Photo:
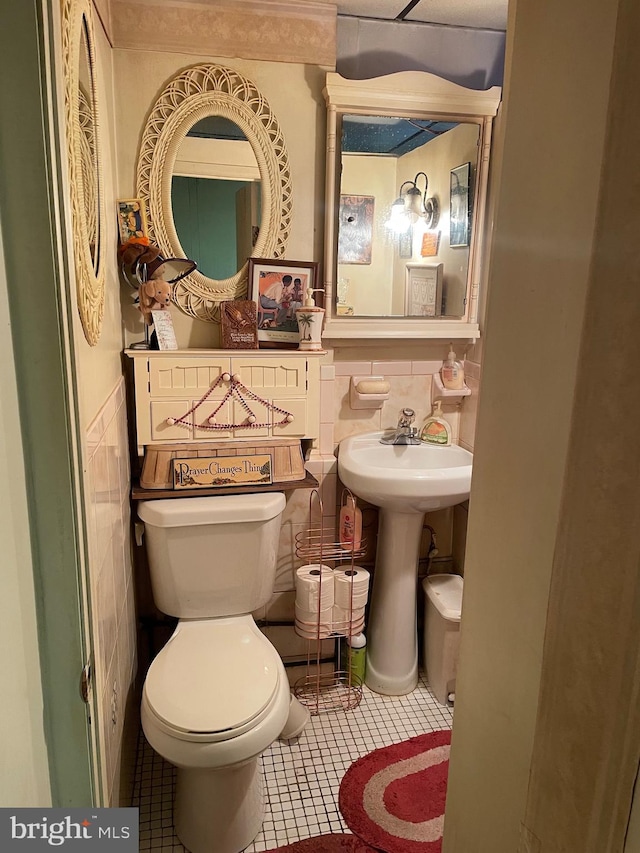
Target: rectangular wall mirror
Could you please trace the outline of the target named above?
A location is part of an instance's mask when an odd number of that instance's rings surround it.
[[[475,92],[423,72],[404,72],[364,81],[351,81],[329,72],[325,92],[328,112],[327,131],[327,215],[325,233],[325,280],[327,316],[325,338],[425,337],[478,337],[477,302],[492,123],[500,101],[500,89]]]

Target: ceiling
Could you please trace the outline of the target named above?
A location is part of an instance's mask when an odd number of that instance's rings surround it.
[[[424,22],[463,27],[502,30],[506,30],[508,0],[334,0],[338,9],[338,14],[343,15],[389,20],[399,19],[411,22]]]
[[[342,136],[340,150],[344,153],[350,152],[357,153],[380,154],[396,157],[400,157],[413,150],[424,145],[431,140],[455,127],[455,123],[424,119],[408,119],[374,116],[347,115],[342,118]]]

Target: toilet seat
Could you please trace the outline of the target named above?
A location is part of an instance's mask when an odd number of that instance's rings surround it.
[[[280,678],[280,660],[275,649],[259,630],[250,616],[180,622],[172,637],[151,664],[144,685],[146,703],[160,729],[176,738],[194,741],[219,742],[237,737],[257,726],[269,713],[277,697]]]

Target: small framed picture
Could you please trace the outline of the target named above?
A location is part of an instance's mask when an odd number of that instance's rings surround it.
[[[439,250],[440,232],[428,231],[423,235],[421,249],[421,257],[432,257],[437,256]]]
[[[303,306],[308,288],[317,288],[317,262],[284,261],[275,259],[262,259],[250,258],[248,270],[249,286],[249,295],[257,304],[258,343],[260,347],[297,347],[300,340],[295,310]]]
[[[449,243],[450,247],[468,247],[470,237],[470,193],[471,163],[466,163],[451,170],[450,175],[450,238]]]
[[[144,203],[142,199],[129,199],[117,201],[118,222],[120,242],[124,244],[132,237],[146,237],[148,234],[147,221]]]

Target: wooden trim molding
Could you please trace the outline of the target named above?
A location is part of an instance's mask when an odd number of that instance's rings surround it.
[[[219,57],[238,57],[240,49],[243,59],[288,62],[335,67],[337,7],[335,3],[307,2],[292,0],[204,0],[197,2],[179,0],[111,0],[111,17],[114,48],[183,53]]]

